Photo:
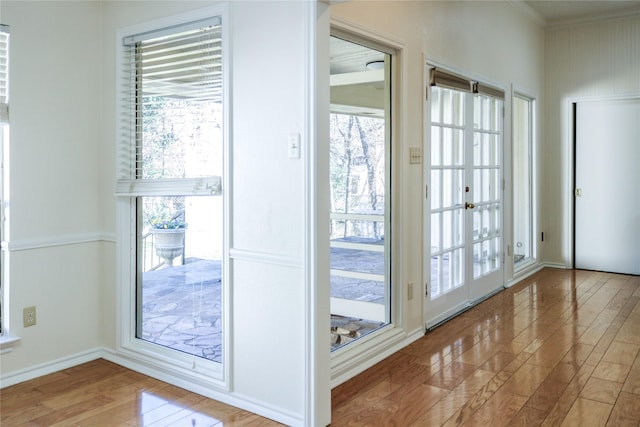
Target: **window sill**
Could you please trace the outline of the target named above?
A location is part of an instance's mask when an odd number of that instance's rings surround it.
[[[20,337],[8,336],[0,336],[0,354],[3,354],[11,352],[15,344],[20,341]]]

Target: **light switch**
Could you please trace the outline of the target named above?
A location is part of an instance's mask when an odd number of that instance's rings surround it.
[[[422,149],[419,147],[410,147],[410,164],[420,164],[422,160]]]
[[[291,133],[288,137],[288,143],[289,159],[300,159],[300,133]]]

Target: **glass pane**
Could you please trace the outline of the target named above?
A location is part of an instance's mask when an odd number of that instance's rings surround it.
[[[440,219],[441,217],[441,213],[431,213],[431,253],[439,252],[441,249],[441,223]]]
[[[481,134],[482,142],[482,161],[481,165],[486,166],[490,166],[493,158],[491,151],[492,146],[490,142],[490,135],[485,133]]]
[[[453,229],[453,218],[452,211],[446,211],[442,213],[442,222],[441,226],[442,226],[443,245],[443,249],[447,249],[451,247],[453,241],[452,237]]]
[[[460,248],[451,253],[451,257],[452,269],[451,267],[452,275],[452,282],[454,288],[458,288],[464,284],[464,249]]]
[[[443,136],[442,142],[443,146],[443,165],[453,165],[453,143],[454,145],[453,136],[453,132],[451,128],[442,128]]]
[[[481,201],[487,201],[491,200],[491,180],[490,178],[491,174],[491,170],[485,169],[482,170],[481,189],[481,195],[482,193]]]
[[[431,149],[431,165],[438,166],[442,164],[441,154],[442,138],[442,128],[438,126],[432,126]]]
[[[441,280],[440,278],[442,270],[442,255],[436,256],[431,256],[431,269],[430,284],[431,282],[430,291],[430,298],[431,300],[435,299],[441,295]]]
[[[443,123],[449,125],[453,124],[454,120],[454,98],[453,94],[451,90],[444,90],[442,95],[443,107]]]
[[[137,307],[138,319],[137,338],[217,362],[222,362],[222,298],[223,214],[222,197],[214,196],[182,197],[138,197],[138,292]]]
[[[332,75],[351,71],[351,64],[341,52],[348,52],[352,55],[374,59],[385,65],[379,81],[369,85],[363,85],[355,91],[346,86],[331,91],[331,105],[334,110],[330,115],[330,154],[329,158],[331,222],[329,233],[330,245],[330,292],[332,300],[330,324],[331,350],[335,350],[391,322],[390,244],[390,237],[385,226],[388,220],[388,165],[391,129],[389,119],[390,91],[380,88],[391,88],[390,75],[391,55],[336,37],[330,37],[330,49],[333,59],[330,65]],[[441,153],[440,130],[433,129],[432,136],[433,142],[431,156],[436,162],[440,162]],[[381,101],[366,108],[362,102],[363,97]],[[436,120],[441,114],[435,107],[431,113]],[[437,90],[432,90],[433,99],[441,97]],[[437,196],[437,190],[431,189]]]
[[[475,165],[481,165],[482,163],[482,134],[475,132],[474,134],[473,157],[474,166]]]
[[[482,274],[482,243],[480,242],[474,244],[473,247],[474,260],[473,265],[473,273],[474,279],[480,277]]]
[[[454,130],[453,137],[453,146],[452,165],[464,165],[464,134],[462,130]]]
[[[435,123],[441,123],[442,116],[441,109],[442,89],[438,87],[431,87],[431,98],[432,102],[431,107],[431,121]]]
[[[462,245],[464,242],[464,211],[463,206],[459,208],[452,211],[453,219],[453,245]]]
[[[189,30],[158,36],[138,42],[135,46],[136,60],[135,100],[138,104],[136,114],[136,177],[144,179],[187,178],[222,175],[223,159],[223,115],[220,78],[221,56],[220,27],[210,26],[197,31]],[[211,54],[215,49],[216,55]]]
[[[513,105],[513,196],[514,213],[513,222],[514,238],[513,242],[514,250],[514,263],[522,265],[533,256],[532,200],[531,196],[532,180],[532,100],[514,96]]]
[[[464,126],[464,111],[465,113],[464,101],[465,93],[455,91],[453,92],[454,96],[454,102],[453,107],[454,111],[453,114],[454,120],[453,124],[456,126]]]
[[[438,209],[443,206],[441,200],[442,194],[442,170],[431,170],[431,209]]]

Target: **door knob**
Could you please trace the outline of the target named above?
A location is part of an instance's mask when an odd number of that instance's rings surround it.
[[[466,202],[465,205],[465,209],[473,209],[475,207],[474,203],[472,203]]]

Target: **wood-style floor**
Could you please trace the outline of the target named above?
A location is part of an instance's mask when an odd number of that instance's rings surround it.
[[[593,272],[545,269],[519,284],[502,292],[429,333],[423,338],[332,391],[332,426],[359,425],[384,426],[578,426],[640,426],[640,277]],[[150,378],[103,360],[99,360],[3,389],[0,394],[1,426],[7,426],[273,426],[279,424]]]

